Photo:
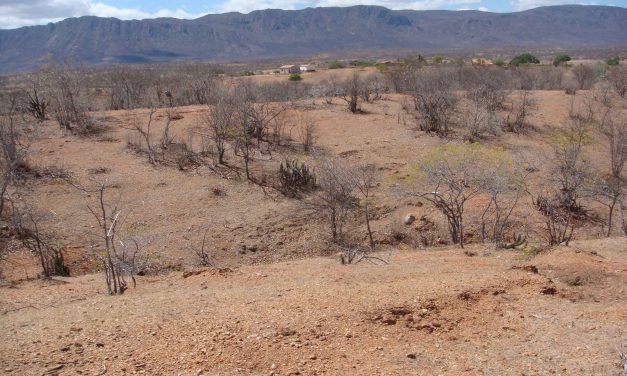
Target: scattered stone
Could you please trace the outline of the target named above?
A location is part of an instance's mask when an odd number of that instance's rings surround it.
[[[416,218],[413,214],[409,214],[405,217],[404,221],[405,225],[410,225],[415,222]]]
[[[57,375],[59,372],[64,366],[63,364],[59,364],[59,365],[52,367],[48,369],[44,372],[44,375]]]
[[[199,275],[205,272],[207,270],[190,270],[192,271],[187,271],[183,273],[182,277],[185,279],[192,276]]]
[[[555,295],[557,291],[555,288],[555,287],[550,286],[546,286],[542,288],[541,293],[545,295]]]

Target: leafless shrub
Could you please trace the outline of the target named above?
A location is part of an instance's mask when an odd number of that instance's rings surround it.
[[[146,90],[147,79],[141,70],[126,66],[118,65],[111,68],[107,75],[107,79],[110,92],[110,109],[115,110],[126,109],[130,110],[140,107],[143,103],[143,97]]]
[[[464,210],[467,202],[481,193],[485,180],[485,166],[480,162],[483,157],[482,152],[476,145],[444,146],[433,150],[429,156],[419,162],[418,176],[422,186],[412,192],[413,195],[426,199],[434,205],[446,218],[452,243],[458,244],[463,248],[465,243]]]
[[[386,84],[381,75],[377,74],[372,74],[364,78],[364,88],[362,94],[363,100],[368,102],[373,101],[379,100],[382,96],[387,90]]]
[[[206,240],[208,229],[204,233],[202,242],[200,247],[192,247],[192,251],[201,267],[215,267],[216,263],[214,258],[209,254],[207,250]]]
[[[313,119],[306,117],[302,117],[301,125],[298,129],[299,135],[299,140],[302,146],[305,153],[308,153],[312,151],[315,145],[316,135],[316,129],[317,125]]]
[[[489,110],[489,108],[481,98],[470,102],[461,115],[459,120],[459,124],[462,130],[464,140],[471,142],[475,142],[480,140],[491,134],[495,134],[498,123],[497,118],[495,113]]]
[[[75,186],[88,197],[95,196],[96,200],[95,204],[87,204],[87,208],[97,222],[97,231],[94,235],[103,242],[99,245],[95,245],[96,253],[102,264],[108,293],[112,295],[123,294],[128,288],[126,277],[130,277],[135,286],[136,282],[134,276],[136,269],[135,263],[141,251],[140,241],[137,237],[131,236],[127,239],[118,239],[118,233],[121,228],[125,218],[120,207],[120,196],[113,200],[109,200],[108,193],[114,187],[105,180],[99,182],[93,181],[91,187]]]
[[[369,98],[369,92],[366,87],[359,73],[355,72],[342,83],[339,89],[339,93],[343,100],[347,103],[349,111],[352,113],[357,113],[361,111],[359,104],[360,100],[364,98]]]
[[[39,74],[46,86],[51,100],[51,105],[54,117],[61,128],[67,131],[72,131],[82,135],[87,135],[98,131],[97,126],[91,117],[88,112],[89,107],[87,101],[89,97],[85,91],[85,86],[81,81],[81,73],[76,69],[72,69],[69,64],[65,63],[59,64],[51,63],[42,68]]]
[[[593,197],[608,207],[607,236],[611,235],[615,210],[618,204],[620,209],[623,205],[624,195],[624,178],[623,174],[624,166],[627,160],[627,120],[622,116],[613,112],[608,108],[602,117],[597,123],[597,125],[606,142],[610,156],[610,168],[608,174],[597,174],[592,187],[593,192]],[[625,228],[623,219],[623,233]]]
[[[539,211],[545,216],[545,234],[549,246],[553,246],[563,244],[567,246],[572,239],[577,222],[574,213],[562,207],[562,203],[553,198],[540,196],[534,199],[534,204]]]
[[[526,191],[525,182],[529,172],[519,166],[519,162],[511,159],[502,152],[495,151],[488,155],[488,162],[486,170],[483,172],[482,193],[489,199],[487,204],[481,213],[481,240],[484,242],[488,235],[488,231],[486,231],[486,224],[491,221],[490,231],[491,235],[490,240],[498,247],[503,247],[507,248],[506,233],[512,222],[513,212]],[[518,246],[515,241],[514,246]]]
[[[355,180],[350,168],[337,159],[325,158],[320,161],[317,170],[317,178],[319,188],[305,203],[308,208],[316,213],[328,223],[332,241],[336,243],[343,241],[343,229],[348,217],[349,212],[356,207],[357,201],[354,195],[356,189]]]
[[[528,117],[536,102],[532,99],[529,91],[524,91],[516,98],[512,98],[512,102],[505,120],[505,130],[516,133],[522,133],[528,129],[527,117]]]
[[[17,113],[17,96],[12,96],[9,101],[8,109],[6,113],[0,115],[0,216],[5,206],[5,194],[10,184],[21,178],[32,169],[26,162],[26,158],[29,147],[36,134],[34,129]]]
[[[550,180],[559,188],[555,190],[552,200],[556,202],[559,207],[573,213],[583,213],[583,208],[580,201],[585,194],[587,185],[589,184],[592,174],[591,166],[584,156],[584,146],[590,142],[587,123],[579,120],[573,120],[564,130],[557,133],[554,137],[554,159],[553,161]]]
[[[452,83],[450,77],[443,71],[438,70],[434,71],[428,71],[416,76],[414,80],[411,94],[413,98],[414,108],[417,114],[419,129],[428,133],[434,133],[439,136],[446,137],[450,130],[451,124],[451,120],[456,110],[457,99],[452,91]]]
[[[355,182],[359,196],[359,205],[364,211],[364,217],[370,248],[373,249],[375,245],[373,237],[373,234],[370,223],[370,208],[373,203],[373,199],[371,190],[375,187],[375,167],[372,165],[364,165],[357,168],[355,172]]]
[[[69,276],[69,270],[65,263],[61,246],[58,243],[54,231],[48,231],[41,226],[42,213],[29,206],[24,204],[23,199],[14,198],[11,202],[11,221],[18,238],[21,242],[38,260],[42,269],[42,277],[47,278],[54,276]]]
[[[579,64],[572,68],[572,73],[577,83],[579,90],[590,89],[594,84],[597,78],[597,75],[594,69],[588,65],[583,64]]]
[[[27,110],[34,118],[41,122],[47,119],[47,116],[49,104],[48,102],[42,94],[37,84],[33,84],[32,90],[27,93],[28,97]]]
[[[137,117],[133,118],[129,126],[123,126],[123,128],[130,130],[134,132],[140,136],[143,141],[145,145],[145,151],[148,157],[149,163],[153,165],[157,164],[156,152],[154,147],[152,143],[151,130],[152,125],[153,117],[156,111],[154,108],[151,108],[149,113],[148,118],[146,125],[143,125]]]
[[[218,164],[224,164],[225,160],[225,154],[228,140],[231,136],[231,131],[236,121],[236,113],[231,102],[228,97],[222,96],[218,98],[215,106],[210,106],[207,116],[205,121],[208,127],[210,136],[213,141],[218,157]]]
[[[617,66],[619,67],[614,67],[609,70],[608,77],[609,80],[612,84],[616,92],[620,97],[624,98],[627,93],[627,68],[624,66]]]

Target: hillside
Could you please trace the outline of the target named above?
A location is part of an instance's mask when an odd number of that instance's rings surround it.
[[[317,258],[259,266],[248,266],[221,271],[200,268],[194,273],[140,278],[138,287],[119,297],[103,296],[101,275],[25,282],[12,288],[0,287],[0,369],[7,375],[131,374],[170,375],[354,375],[358,374],[413,375],[454,374],[458,375],[509,374],[519,371],[531,374],[609,375],[619,373],[619,347],[627,318],[626,303],[627,264],[625,238],[580,242],[525,261],[518,253],[473,247],[478,256],[468,257],[458,249],[393,252],[388,266],[365,264],[343,266],[333,259]]]
[[[561,47],[568,48],[624,45],[627,38],[627,8],[596,6],[564,6],[544,7],[522,12],[500,14],[475,11],[396,11],[374,6],[355,6],[343,8],[309,8],[295,11],[269,10],[254,11],[248,14],[233,13],[208,15],[194,20],[183,20],[168,18],[126,21],[110,18],[86,17],[67,19],[59,23],[8,30],[0,30],[0,71],[4,73],[32,69],[48,54],[66,57],[89,64],[98,64],[110,62],[148,62],[197,59],[230,60],[312,55],[340,51],[363,51],[399,49],[415,49],[428,50],[452,48],[476,49],[502,47]]]

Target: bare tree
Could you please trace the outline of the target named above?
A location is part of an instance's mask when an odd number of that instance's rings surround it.
[[[375,169],[374,165],[365,165],[359,167],[356,172],[356,186],[360,196],[359,204],[364,210],[364,215],[370,248],[373,249],[375,245],[372,230],[370,224],[370,207],[372,204],[373,199],[371,190],[375,185]]]
[[[624,66],[617,66],[619,67],[614,67],[610,69],[608,76],[609,81],[611,82],[616,92],[620,97],[624,98],[627,93],[627,68]]]
[[[575,79],[577,83],[579,90],[587,89],[591,88],[594,84],[596,80],[596,73],[593,68],[588,65],[583,64],[579,64],[573,68],[572,67],[572,72]]]
[[[310,118],[306,117],[302,117],[301,125],[298,129],[299,140],[302,146],[305,153],[308,153],[312,151],[314,147],[316,138],[316,124],[314,120]]]
[[[356,187],[354,176],[350,169],[337,159],[325,158],[320,161],[317,171],[318,183],[319,188],[306,203],[307,206],[322,217],[327,219],[331,235],[332,241],[337,243],[343,241],[343,228],[348,216],[350,210],[356,207],[357,200],[354,195]]]
[[[477,144],[454,146],[448,145],[433,150],[429,156],[419,162],[418,178],[426,188],[420,189],[413,194],[430,201],[446,217],[451,238],[454,243],[464,247],[464,222],[465,206],[468,201],[477,196],[483,191],[486,180],[486,171],[483,152]]]
[[[471,142],[475,142],[486,137],[489,134],[495,134],[497,120],[496,113],[489,111],[487,104],[481,99],[471,101],[464,112],[460,117],[459,124],[461,125],[464,140]]]
[[[135,240],[131,240],[132,247],[123,242],[119,243],[121,249],[117,249],[116,245],[119,241],[117,235],[124,219],[122,211],[120,207],[120,195],[114,200],[109,199],[108,194],[112,186],[106,180],[99,182],[93,182],[93,187],[84,187],[75,185],[76,188],[83,192],[89,197],[95,195],[96,199],[96,203],[86,205],[89,211],[97,222],[103,249],[97,253],[103,267],[108,293],[111,295],[123,294],[128,287],[126,276],[130,275],[133,280],[134,263],[140,248],[139,243]],[[127,248],[131,248],[130,252]]]
[[[623,116],[613,113],[608,107],[608,109],[598,123],[599,129],[606,141],[610,156],[610,172],[604,176],[598,176],[594,188],[596,193],[594,196],[600,199],[608,207],[607,236],[611,235],[614,214],[617,203],[622,208],[624,197],[624,182],[623,172],[625,164],[627,160],[627,121]]]
[[[154,108],[151,108],[149,114],[147,122],[145,126],[142,123],[137,117],[133,118],[131,122],[130,126],[123,126],[123,128],[133,131],[140,135],[144,142],[146,146],[146,152],[150,164],[154,165],[158,164],[157,163],[156,155],[154,147],[152,143],[151,132],[153,117],[156,111]]]
[[[40,224],[43,214],[31,207],[25,205],[21,199],[16,199],[11,201],[11,217],[13,228],[17,233],[20,240],[23,245],[36,256],[40,263],[42,270],[42,277],[47,278],[54,276],[69,276],[69,270],[65,263],[63,253],[55,238],[55,232],[44,229]]]
[[[349,111],[352,113],[358,113],[360,110],[359,103],[360,99],[364,96],[366,91],[364,83],[361,77],[358,72],[354,72],[351,76],[342,82],[339,92],[343,100],[347,103]]]
[[[505,240],[505,233],[511,223],[511,219],[513,212],[521,198],[525,193],[525,184],[527,173],[523,173],[522,169],[518,168],[518,163],[513,161],[501,151],[494,151],[486,154],[487,162],[482,184],[483,188],[483,192],[489,199],[488,203],[483,210],[481,216],[481,237],[482,241],[486,239],[486,225],[488,220],[492,219],[491,232],[491,241],[498,247],[507,247]]]
[[[217,102],[214,106],[210,106],[206,119],[206,124],[208,125],[210,136],[215,146],[218,156],[218,164],[224,164],[225,158],[225,154],[228,140],[231,138],[236,122],[236,113],[230,100],[224,96],[218,98]]]
[[[216,263],[212,256],[208,253],[207,248],[206,241],[208,229],[207,231],[206,229],[203,235],[203,239],[200,247],[192,247],[192,251],[198,260],[199,264],[204,267],[215,267]]]
[[[161,141],[161,146],[162,150],[167,149],[169,145],[174,141],[170,133],[171,127],[173,125],[173,121],[175,121],[175,114],[173,108],[169,107],[166,111],[166,122],[164,127],[162,136]]]
[[[132,68],[127,66],[116,65],[108,72],[107,79],[110,90],[110,107],[112,110],[127,109],[133,109],[141,106],[147,80],[147,78],[143,75],[141,70]]]
[[[518,133],[524,132],[528,127],[527,118],[536,102],[531,97],[530,92],[525,90],[517,98],[513,98],[504,124],[506,129],[511,132]]]
[[[414,79],[411,85],[411,94],[413,98],[414,105],[420,130],[430,133],[434,133],[442,137],[446,137],[450,130],[452,117],[456,110],[457,100],[452,90],[452,82],[446,72],[438,70],[428,71],[418,75]]]
[[[0,115],[0,216],[5,206],[5,195],[9,185],[17,180],[21,172],[26,166],[26,158],[28,150],[32,141],[36,135],[36,131],[30,125],[18,112],[17,108],[18,100],[17,96],[12,96],[9,100],[8,109],[6,113]]]
[[[584,152],[584,146],[590,142],[587,123],[581,120],[573,120],[566,128],[556,134],[554,145],[554,158],[552,167],[550,180],[559,188],[556,192],[554,199],[562,208],[574,213],[581,213],[583,209],[580,201],[585,194],[592,175],[591,167],[588,160],[585,159]]]
[[[47,87],[47,91],[50,96],[53,113],[55,119],[61,128],[68,131],[76,131],[79,133],[85,133],[93,130],[94,124],[88,112],[88,106],[86,102],[88,96],[84,91],[84,85],[81,81],[82,76],[78,70],[71,68],[67,61],[59,64],[53,62],[43,67],[39,73]]]
[[[247,100],[240,95],[238,98],[238,109],[241,113],[242,117],[246,119],[247,122],[250,126],[258,147],[260,146],[261,142],[265,140],[268,132],[272,124],[280,123],[283,119],[279,116],[286,110],[286,106],[282,104],[271,103],[267,102],[256,103],[250,100]],[[275,132],[274,136],[281,138],[279,132]],[[280,139],[275,141],[281,142]]]
[[[245,113],[239,112],[239,115],[235,124],[232,133],[235,144],[235,153],[241,156],[244,164],[244,167],[247,180],[251,181],[252,179],[250,171],[250,163],[254,153],[255,139],[255,125],[250,122],[250,118],[247,117]]]
[[[576,226],[576,218],[573,212],[562,207],[562,203],[554,197],[541,195],[534,199],[534,203],[536,207],[545,217],[545,230],[547,241],[549,246],[553,246],[563,244],[567,246],[573,237]]]

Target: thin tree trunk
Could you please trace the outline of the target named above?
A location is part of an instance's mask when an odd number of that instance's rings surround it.
[[[365,211],[366,225],[368,233],[369,239],[370,249],[374,248],[374,244],[372,232],[370,225],[369,216],[369,209],[367,203],[365,206]]]

